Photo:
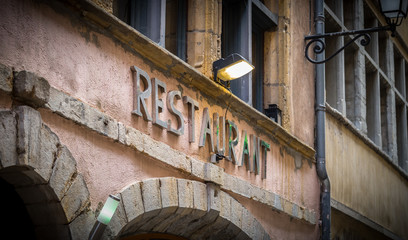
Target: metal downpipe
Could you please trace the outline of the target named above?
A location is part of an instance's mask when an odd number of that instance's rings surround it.
[[[316,86],[315,90],[316,98],[316,158],[317,162],[316,167],[317,174],[319,178],[321,186],[320,197],[321,225],[321,239],[326,240],[330,239],[331,212],[330,201],[330,183],[326,168],[325,149],[325,64],[316,64]],[[315,0],[315,26],[316,34],[324,34],[324,27],[325,21],[323,5],[324,0]],[[316,55],[316,60],[320,61],[324,59],[324,52]]]

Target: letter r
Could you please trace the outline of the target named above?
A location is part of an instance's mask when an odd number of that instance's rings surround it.
[[[131,69],[133,74],[134,84],[134,95],[135,93],[134,102],[134,108],[135,108],[132,112],[132,113],[142,117],[147,121],[151,121],[152,119],[147,109],[146,100],[151,94],[151,82],[150,78],[146,72],[135,66],[132,66]],[[140,82],[143,78],[145,88],[143,92],[141,89],[141,84]]]

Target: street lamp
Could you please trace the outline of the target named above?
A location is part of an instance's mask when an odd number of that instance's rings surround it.
[[[213,69],[214,81],[224,86],[229,88],[229,81],[239,78],[250,72],[254,69],[254,66],[248,62],[245,58],[240,55],[236,53],[234,53],[225,58],[222,58],[214,62],[213,63]],[[223,82],[227,82],[227,86],[224,85]]]
[[[89,236],[89,240],[97,240],[101,238],[103,233],[111,219],[117,208],[120,200],[119,198],[113,195],[109,195],[109,196],[104,205],[97,219],[97,221],[94,225]]]
[[[381,13],[385,18],[388,25],[384,26],[360,30],[355,30],[339,32],[311,35],[305,37],[306,42],[310,40],[306,45],[305,52],[305,56],[307,60],[315,64],[325,63],[334,57],[348,46],[362,36],[364,38],[360,41],[361,45],[366,46],[370,43],[371,38],[368,33],[384,31],[391,31],[391,36],[395,36],[397,26],[401,25],[403,19],[407,17],[408,5],[408,0],[379,0],[380,9]],[[326,46],[324,41],[322,40],[323,38],[343,36],[347,36],[348,35],[356,35],[348,42],[342,47],[329,57],[323,60],[319,61],[314,60],[310,58],[308,54],[310,46],[314,43],[313,51],[318,54],[323,52]]]

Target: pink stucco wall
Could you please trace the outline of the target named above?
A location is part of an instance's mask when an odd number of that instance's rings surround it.
[[[202,115],[202,109],[209,107],[211,118],[213,113],[225,114],[226,109],[219,106],[214,100],[208,99],[199,92],[180,84],[177,80],[169,78],[137,54],[123,48],[118,42],[107,36],[93,31],[82,23],[79,18],[70,18],[64,11],[58,12],[44,5],[27,1],[23,2],[7,1],[2,4],[10,6],[0,8],[0,63],[14,67],[16,71],[25,70],[33,72],[47,79],[51,86],[95,107],[128,126],[138,129],[156,140],[162,141],[174,148],[202,161],[209,161],[208,141],[206,147],[200,148],[198,144]],[[42,119],[58,136],[63,144],[67,145],[78,164],[78,169],[84,176],[90,192],[93,207],[105,200],[107,193],[117,192],[132,182],[152,177],[174,176],[179,177],[187,177],[176,171],[162,165],[153,159],[83,128],[46,110],[41,110]],[[270,144],[272,149],[268,153],[268,172],[267,179],[261,179],[260,175],[251,174],[243,167],[239,167],[227,161],[223,161],[219,164],[227,173],[241,177],[256,185],[276,193],[300,205],[318,211],[319,199],[319,185],[314,166],[293,150],[289,149],[262,132],[255,132],[250,123],[236,117],[229,111],[226,119],[234,120],[238,127],[241,137],[244,129],[250,134],[255,134]],[[146,71],[151,78],[155,77],[166,83],[168,91],[181,90],[183,96],[189,96],[199,102],[201,108],[196,113],[196,143],[188,143],[187,109],[180,101],[175,105],[184,114],[185,130],[184,135],[177,137],[131,113],[133,109],[133,82],[131,68],[132,64]],[[0,96],[0,107],[10,107],[10,100],[6,97]],[[174,116],[170,115],[165,106],[161,119],[171,119],[176,122]],[[300,168],[295,167],[295,160],[303,164]],[[317,234],[313,226],[310,235]],[[262,212],[255,205],[254,211]],[[242,148],[240,139],[238,150]],[[151,110],[151,101],[147,104]],[[253,204],[248,200],[247,205]]]

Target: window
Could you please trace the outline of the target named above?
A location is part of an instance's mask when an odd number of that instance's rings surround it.
[[[187,0],[116,0],[114,4],[114,13],[117,17],[131,26],[161,46],[164,47],[178,57],[185,61],[186,59],[186,27],[187,5]]]
[[[233,53],[239,53],[254,65],[255,69],[252,73],[238,79],[231,81],[231,89],[233,93],[253,107],[262,112],[264,108],[263,101],[264,55],[264,32],[276,26],[277,26],[277,16],[271,12],[260,0],[224,0],[222,10],[222,57],[226,57]]]
[[[328,104],[339,111],[344,116],[349,119],[360,132],[365,135],[385,153],[395,164],[408,171],[407,161],[408,157],[408,132],[407,127],[408,117],[407,110],[408,106],[407,89],[408,72],[406,68],[408,64],[408,59],[405,59],[393,42],[392,38],[385,32],[371,34],[371,41],[369,45],[363,48],[357,41],[326,64],[326,94]],[[377,27],[379,23],[370,7],[362,0],[355,0],[343,1],[331,0],[325,2],[326,32]],[[332,40],[328,38],[327,43],[326,58],[350,40],[352,37],[342,37]]]

